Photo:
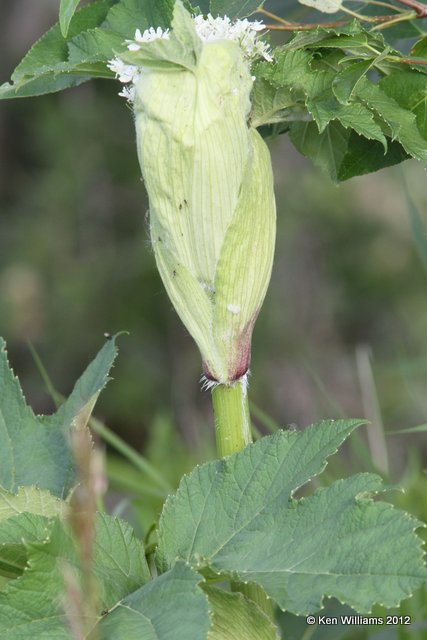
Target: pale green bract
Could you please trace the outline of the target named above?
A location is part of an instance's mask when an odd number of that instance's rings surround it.
[[[164,35],[148,34],[149,41],[139,37],[115,65],[116,74],[125,78],[131,76],[135,85],[134,102],[138,155],[150,202],[150,226],[152,243],[160,273],[168,293],[180,317],[201,351],[205,375],[209,380],[229,384],[245,375],[249,367],[251,338],[254,324],[265,296],[271,273],[275,238],[275,206],[271,165],[268,149],[259,134],[248,122],[253,81],[245,40],[203,39],[196,32],[195,22],[178,1],[175,8],[171,32]],[[251,33],[251,46],[253,50],[253,31],[260,29],[257,22]]]

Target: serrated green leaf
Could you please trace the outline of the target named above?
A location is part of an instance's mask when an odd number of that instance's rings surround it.
[[[251,122],[253,127],[259,127],[264,125],[287,121],[292,121],[302,119],[306,119],[308,115],[305,106],[297,101],[293,94],[292,90],[288,87],[275,88],[266,80],[260,77],[256,79],[252,93],[252,101]]]
[[[339,101],[344,104],[348,103],[357,85],[370,69],[372,65],[372,60],[367,60],[365,61],[359,61],[346,66],[344,70],[337,74],[333,81],[332,86],[334,94]]]
[[[420,130],[417,125],[416,117],[414,113],[400,106],[397,101],[389,96],[381,87],[363,79],[356,92],[360,100],[379,115],[391,128],[393,138],[400,142],[405,151],[415,158],[427,164],[427,148],[426,139],[422,137]]]
[[[422,523],[386,503],[372,501],[370,497],[384,489],[381,478],[372,474],[359,474],[348,479],[335,482],[331,487],[317,490],[311,497],[290,504],[277,530],[285,540],[280,554],[276,552],[276,565],[271,564],[274,554],[271,546],[274,536],[271,528],[263,540],[263,547],[271,559],[258,568],[255,552],[252,563],[248,556],[244,559],[247,565],[252,564],[251,569],[238,575],[260,584],[285,609],[298,614],[313,612],[320,608],[323,594],[332,595],[362,613],[370,612],[372,605],[377,602],[387,607],[395,606],[427,581],[427,571],[424,565],[420,539],[413,532]],[[267,575],[268,570],[276,572],[276,576]],[[278,577],[282,571],[282,582]]]
[[[25,97],[53,92],[81,84],[91,78],[113,78],[114,74],[106,67],[106,62],[116,54],[126,50],[125,38],[133,38],[137,28],[144,30],[151,26],[169,27],[175,0],[101,0],[81,9],[71,16],[67,33],[67,37],[63,37],[64,25],[61,21],[46,33],[29,51],[12,75],[13,84],[6,83],[0,87],[0,98]]]
[[[361,612],[367,612],[376,601],[392,607],[427,580],[427,571],[423,564],[421,541],[413,532],[421,523],[387,504],[372,501],[371,496],[383,490],[381,478],[371,474],[361,474],[318,490],[311,497],[298,500],[291,499],[293,491],[323,466],[325,456],[329,455],[358,423],[354,421],[322,422],[300,433],[281,432],[249,446],[242,452],[226,459],[203,465],[182,481],[176,495],[167,501],[160,520],[158,560],[161,568],[173,564],[177,558],[185,560],[200,570],[208,570],[240,580],[259,584],[282,608],[298,614],[313,612],[320,608],[324,594],[335,596]]]
[[[231,19],[248,17],[254,13],[263,6],[265,0],[210,0],[210,12],[215,16],[222,16],[226,15]]]
[[[5,83],[0,88],[0,99],[35,96],[58,91],[78,85],[89,79],[92,75],[96,76],[100,75],[99,69],[90,65],[81,68],[68,64],[68,43],[82,32],[95,28],[103,23],[110,9],[119,0],[101,0],[82,8],[74,14],[70,22],[67,37],[63,37],[59,23],[54,26],[39,39],[28,52],[12,74],[13,84]],[[105,68],[104,77],[114,77]]]
[[[98,26],[104,21],[111,7],[118,0],[101,0],[81,9],[73,16],[66,39],[61,35],[59,23],[44,34],[31,48],[12,74],[12,80],[18,84],[27,79],[44,74],[50,71],[61,71],[63,65],[68,59],[68,50],[67,43],[80,33]]]
[[[411,55],[414,57],[423,58],[427,58],[427,36],[424,36],[424,37],[417,41],[413,46],[411,50]]]
[[[107,17],[106,24],[109,29],[119,34],[124,38],[133,38],[137,27],[142,31],[150,27],[155,27],[168,28],[171,24],[175,0],[120,0],[120,2],[110,10]]]
[[[203,578],[184,563],[178,561],[171,570],[156,578],[125,598],[107,615],[99,623],[95,631],[99,631],[101,640],[117,640],[121,638],[129,640],[200,640],[206,638],[211,624],[209,612],[208,600],[199,585]]]
[[[59,20],[62,34],[64,38],[67,36],[69,25],[72,18],[76,10],[80,0],[61,0],[60,4],[59,15]]]
[[[124,48],[123,40],[122,36],[106,29],[96,28],[84,32],[74,37],[68,44],[68,59],[66,65],[62,66],[64,71],[68,70],[72,71],[84,65],[85,67],[89,63],[102,61],[107,62],[112,56],[114,51],[119,51]],[[104,77],[107,72],[104,63]]]
[[[140,43],[138,51],[132,52],[126,52],[121,54],[121,59],[130,64],[136,64],[143,67],[158,68],[169,68],[176,65],[182,67],[192,70],[195,68],[195,63],[200,53],[202,45],[200,38],[198,37],[194,28],[193,21],[187,11],[180,2],[175,7],[172,24],[172,31],[168,39],[157,39],[156,41],[147,43]]]
[[[323,132],[319,133],[317,125],[313,122],[305,123],[301,122],[291,123],[290,139],[298,150],[304,155],[309,157],[313,163],[328,174],[334,182],[342,181],[396,164],[408,158],[408,155],[399,143],[388,140],[386,155],[383,144],[375,140],[368,140],[343,127],[340,122],[332,121]]]
[[[208,595],[210,607],[213,613],[213,626],[208,635],[208,640],[279,640],[277,629],[270,619],[262,612],[256,604],[239,593],[232,593],[210,586],[203,586],[204,591]]]
[[[179,557],[190,559],[196,553],[207,557],[217,548],[222,547],[224,541],[234,537],[240,520],[249,522],[279,498],[285,502],[297,488],[301,486],[325,467],[327,457],[334,452],[354,428],[364,422],[355,420],[320,422],[300,432],[280,431],[270,437],[263,438],[236,456],[197,467],[190,476],[183,478],[177,494],[167,500],[160,521],[159,536],[158,561],[162,569],[166,569]],[[208,545],[203,552],[198,548],[199,540]],[[204,512],[202,503],[204,494],[209,498]],[[271,466],[266,468],[266,460],[271,461]],[[216,526],[213,522],[221,522],[221,527]],[[222,500],[227,494],[227,501]]]
[[[257,79],[254,88],[263,81],[268,83],[278,91],[288,90],[296,103],[302,101],[308,96],[313,99],[328,89],[330,92],[338,72],[334,69],[342,59],[342,55],[334,51],[328,52],[320,57],[316,57],[314,52],[303,49],[289,50],[282,50],[276,54],[275,63],[266,63],[262,62],[257,65],[254,71]]]
[[[319,27],[305,31],[299,31],[295,33],[291,40],[280,48],[282,50],[294,50],[303,49],[312,45],[318,44],[329,36],[329,31]],[[277,50],[274,50],[274,57],[277,58]]]
[[[360,54],[360,51],[365,49],[368,47],[370,40],[369,34],[365,31],[361,30],[361,31],[353,35],[340,34],[323,39],[320,44],[321,48],[334,48],[341,49],[350,53],[355,53]]]
[[[22,573],[27,563],[27,550],[24,543],[34,541],[41,541],[46,538],[49,526],[49,518],[57,516],[61,518],[67,515],[69,507],[67,503],[54,496],[47,491],[32,487],[20,487],[16,495],[0,489],[0,574],[9,577],[16,577]]]
[[[56,496],[65,497],[75,481],[73,460],[68,441],[69,430],[74,426],[78,428],[84,427],[96,401],[98,395],[108,380],[108,373],[117,354],[117,350],[114,339],[107,342],[76,384],[70,396],[54,415],[46,417],[36,416],[26,403],[18,382],[8,364],[4,341],[0,338],[0,440],[2,444],[0,451],[0,486],[9,491],[16,492],[18,487],[34,485],[42,489],[46,489]]]
[[[62,75],[56,76],[52,73],[25,81],[17,87],[13,84],[5,83],[0,86],[0,99],[22,98],[39,96],[60,91],[78,86],[90,79],[90,75],[75,76],[71,75]]]
[[[40,638],[70,639],[71,636],[63,606],[65,599],[63,572],[64,564],[72,568],[78,576],[79,566],[76,551],[72,538],[61,522],[57,521],[50,528],[47,539],[43,542],[27,542],[28,565],[21,577],[9,582],[0,594],[0,635],[3,640],[27,640],[31,637]],[[98,514],[96,520],[96,532],[93,552],[92,573],[98,586],[100,611],[111,608],[127,594],[133,591],[150,579],[142,543],[136,539],[130,526],[122,521],[110,517],[105,514]]]
[[[345,42],[348,46],[349,42],[366,43],[367,32],[363,28],[358,21],[354,20],[345,25],[334,27],[323,27],[320,25],[315,29],[297,32],[288,43],[279,48],[282,50],[295,50],[303,48],[310,48],[316,45],[322,48],[322,41],[327,40],[332,36],[346,36],[353,39],[357,36],[361,36],[361,40],[346,40]]]
[[[331,122],[322,133],[319,133],[318,128],[315,122],[296,122],[291,125],[290,132],[290,139],[298,150],[304,155],[309,157],[315,164],[329,175],[334,182],[339,181],[340,177],[340,168],[347,152],[351,133],[338,122]]]
[[[345,154],[338,169],[337,180],[344,181],[356,176],[362,175],[377,171],[383,168],[397,164],[405,160],[409,157],[401,145],[397,142],[388,140],[387,149],[387,154],[384,153],[384,147],[381,143],[374,140],[368,140],[351,131],[348,141],[347,149]]]
[[[46,490],[42,490],[33,486],[20,487],[15,495],[0,488],[0,523],[7,519],[25,512],[50,517],[57,516],[64,517],[68,511],[68,504],[54,496]]]
[[[370,60],[357,62],[349,65],[333,79],[332,88],[334,94],[339,101],[344,104],[348,104],[359,85],[371,69],[379,68],[380,66],[390,53],[390,47],[386,46],[380,54]],[[340,64],[346,61],[343,59]]]
[[[378,123],[374,120],[374,116],[371,110],[359,103],[341,104],[335,97],[329,88],[326,91],[307,100],[307,107],[318,126],[320,134],[324,131],[328,124],[333,120],[337,120],[347,129],[352,129],[358,134],[368,139],[372,139],[377,140],[382,143],[385,153],[387,149],[387,142],[382,130]]]
[[[51,525],[48,517],[41,515],[30,513],[23,513],[11,517],[4,521],[0,525],[0,575],[10,578],[15,578],[22,574],[27,564],[28,558],[28,554],[26,544],[30,542],[40,542],[47,539]]]
[[[257,77],[263,78],[275,87],[279,89],[285,86],[289,86],[294,89],[302,85],[305,86],[309,85],[313,80],[314,75],[310,68],[310,63],[313,58],[313,53],[302,49],[288,51],[284,50],[275,53],[274,63],[261,62],[256,68],[255,73]]]
[[[290,116],[292,108],[296,107],[296,103],[291,91],[288,87],[284,87],[277,89],[268,82],[262,78],[256,78],[252,92],[252,105],[251,118],[252,126],[259,127],[265,124],[271,124],[275,122],[281,122]]]
[[[391,74],[382,79],[379,84],[382,90],[401,107],[412,112],[415,116],[417,125],[421,135],[427,142],[427,77],[416,72],[417,71],[399,71]]]
[[[420,37],[421,34],[425,34],[427,26],[427,18],[417,18],[419,19],[406,20],[398,22],[389,26],[383,30],[384,38],[388,40],[392,44],[406,39],[412,41]]]

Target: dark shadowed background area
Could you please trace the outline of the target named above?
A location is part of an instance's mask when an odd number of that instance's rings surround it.
[[[212,443],[212,421],[209,394],[200,391],[201,367],[197,350],[181,325],[163,289],[148,240],[147,201],[136,157],[132,116],[124,100],[118,97],[119,84],[100,80],[57,95],[0,103],[0,334],[7,340],[10,359],[30,402],[37,412],[48,412],[53,408],[28,347],[28,340],[34,345],[57,388],[65,394],[102,344],[104,332],[129,331],[119,342],[120,350],[112,381],[98,403],[97,415],[140,450],[181,448],[181,441],[197,455]],[[414,161],[336,186],[297,153],[284,137],[271,144],[276,184],[278,219],[277,252],[271,286],[254,334],[251,387],[255,415],[264,410],[279,425],[295,424],[302,427],[322,417],[368,416],[374,424],[368,446],[377,467],[385,469],[380,426],[389,431],[427,423],[427,255],[422,250],[427,222],[427,184],[425,170]],[[0,3],[0,81],[8,81],[11,71],[31,44],[56,20],[58,0],[16,0]],[[423,433],[415,436],[387,436],[393,479],[398,479],[408,468],[410,457],[426,451]],[[176,426],[179,440],[173,435],[169,425]],[[255,420],[261,431],[265,421]]]

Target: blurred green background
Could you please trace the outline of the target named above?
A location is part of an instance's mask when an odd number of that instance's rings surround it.
[[[148,239],[147,201],[136,157],[132,116],[124,100],[118,97],[119,84],[100,80],[57,95],[0,103],[0,333],[7,341],[11,363],[19,376],[28,400],[37,412],[50,412],[53,408],[27,344],[33,343],[57,388],[65,394],[102,344],[104,332],[129,331],[119,342],[120,352],[111,382],[98,403],[97,416],[156,465],[172,485],[198,461],[214,456],[210,395],[200,390],[201,367],[198,352],[180,323],[161,285]],[[336,186],[294,150],[285,137],[271,143],[278,205],[278,234],[275,267],[269,292],[255,330],[250,388],[256,426],[265,434],[271,424],[304,426],[323,417],[366,416],[372,421],[369,439],[364,432],[328,467],[329,477],[377,468],[406,487],[406,496],[390,498],[427,521],[427,479],[423,470],[427,453],[425,433],[389,436],[390,432],[427,423],[427,183],[425,170],[414,161]],[[0,62],[0,81],[4,82],[27,49],[57,18],[58,0],[15,1],[0,6],[0,34],[3,52]],[[144,531],[160,507],[162,492],[148,484],[120,458],[112,456],[109,465],[111,486],[135,496],[133,517]],[[416,615],[427,616],[427,600],[425,596]],[[125,512],[130,507],[126,500],[115,508]]]
[[[131,335],[120,340],[121,353],[114,371],[114,380],[100,401],[98,411],[111,426],[137,446],[144,446],[158,413],[169,413],[188,445],[196,447],[211,422],[209,394],[199,392],[200,363],[198,353],[170,305],[158,276],[148,238],[147,201],[136,157],[132,116],[124,100],[118,98],[119,84],[100,80],[57,95],[0,103],[1,168],[0,177],[0,333],[7,339],[11,359],[33,406],[41,412],[51,408],[26,343],[31,340],[60,390],[65,393],[103,341],[103,333],[127,329]],[[361,390],[372,382],[365,367],[369,349],[382,418],[387,431],[427,422],[427,254],[421,259],[411,230],[409,192],[420,223],[427,225],[427,186],[425,170],[414,162],[353,180],[337,187],[295,151],[284,136],[271,144],[278,206],[278,234],[276,259],[271,286],[254,334],[251,386],[252,400],[282,426],[291,422],[303,426],[322,416],[375,414],[372,392]],[[4,82],[29,45],[55,21],[58,0],[45,0],[35,3],[17,0],[2,5],[0,25],[3,45],[0,78]],[[403,469],[406,449],[399,438],[393,466]]]

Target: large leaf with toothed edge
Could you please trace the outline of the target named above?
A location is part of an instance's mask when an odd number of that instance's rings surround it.
[[[33,486],[49,490],[54,496],[65,497],[75,482],[74,465],[68,441],[70,430],[74,425],[79,428],[84,428],[100,392],[107,383],[109,372],[117,353],[114,339],[109,339],[78,381],[69,397],[53,416],[36,416],[32,410],[26,403],[18,381],[8,363],[4,340],[0,339],[0,443],[0,487],[15,493],[21,485]]]
[[[108,78],[113,79],[114,75],[106,66],[106,62],[117,53],[126,49],[125,39],[133,37],[137,28],[144,30],[150,26],[167,28],[170,24],[174,4],[173,0],[98,0],[76,11],[78,3],[76,0],[62,0],[59,22],[46,32],[30,49],[12,74],[12,83],[5,83],[0,86],[0,99],[35,96],[58,91],[78,85],[92,78]]]
[[[419,522],[385,503],[373,502],[371,497],[384,489],[380,477],[370,474],[361,474],[318,490],[310,497],[299,500],[291,498],[294,491],[324,467],[327,458],[361,421],[322,421],[301,432],[281,432],[250,445],[241,453],[199,467],[183,479],[176,495],[167,501],[160,521],[158,559],[161,568],[167,568],[179,557],[203,571],[213,572],[260,585],[282,608],[298,614],[314,612],[321,606],[323,595],[335,596],[362,612],[367,612],[376,601],[392,607],[427,580],[427,572],[423,564],[420,539],[413,533]]]
[[[22,576],[10,581],[0,593],[0,637],[4,640],[27,640],[31,638],[51,638],[57,640],[70,640],[72,636],[64,605],[66,597],[73,598],[73,593],[66,595],[64,585],[65,570],[76,578],[76,586],[81,571],[78,552],[72,536],[66,524],[57,519],[51,521],[45,520],[46,530],[39,529],[44,537],[37,537],[37,529],[23,524],[28,513],[14,518],[16,526],[20,520],[22,529],[29,532],[24,543],[27,555],[27,566]],[[129,524],[103,513],[98,513],[95,518],[95,526],[91,570],[97,589],[99,608],[94,613],[93,623],[100,619],[103,611],[113,608],[124,597],[149,581],[150,576],[142,542],[138,540]],[[2,527],[0,523],[0,538],[2,534]],[[115,637],[129,637],[121,635]]]
[[[93,639],[116,640],[120,638],[124,640],[200,640],[211,637],[208,633],[211,623],[208,600],[206,595],[198,585],[203,582],[203,577],[184,563],[178,562],[169,571],[149,582],[133,593],[127,596],[106,616],[99,622],[99,635],[95,633]]]

